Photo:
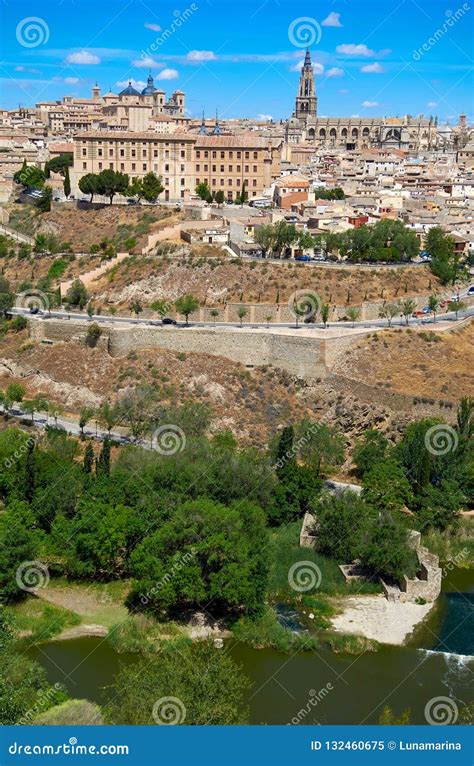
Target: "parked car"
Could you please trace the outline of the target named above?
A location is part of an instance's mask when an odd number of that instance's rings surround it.
[[[311,257],[308,255],[298,255],[300,256],[295,256],[295,260],[301,262],[307,262],[311,261]]]
[[[44,313],[36,306],[31,306],[29,309],[29,313],[34,315]]]
[[[127,204],[132,205],[137,204],[137,200],[133,198],[128,198],[127,200]]]
[[[164,317],[162,320],[162,324],[165,325],[177,325],[177,321],[169,317]]]
[[[474,294],[474,285],[473,285],[468,288],[467,293],[468,296],[473,296]]]
[[[431,313],[431,310],[429,306],[424,306],[421,310],[422,314],[427,314]]]

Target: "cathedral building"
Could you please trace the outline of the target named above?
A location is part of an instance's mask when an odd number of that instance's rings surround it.
[[[438,129],[437,118],[420,116],[415,118],[409,115],[402,118],[346,117],[318,117],[316,87],[313,67],[309,50],[307,50],[301,71],[294,113],[286,123],[285,138],[288,144],[309,143],[318,148],[338,148],[346,150],[367,149],[372,147],[388,149],[398,149],[409,151],[431,150],[438,147]]]

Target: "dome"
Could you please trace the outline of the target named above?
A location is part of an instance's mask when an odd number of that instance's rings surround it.
[[[150,73],[147,79],[147,86],[142,90],[141,94],[144,95],[153,95],[156,91],[157,90],[154,86],[153,78],[151,74],[152,73]]]
[[[444,133],[449,134],[452,132],[452,128],[450,127],[448,123],[447,123],[442,127],[438,128],[438,132],[440,133]]]
[[[128,86],[121,91],[118,95],[121,96],[138,96],[140,95],[138,91],[132,86],[131,81],[130,79],[128,85]]]

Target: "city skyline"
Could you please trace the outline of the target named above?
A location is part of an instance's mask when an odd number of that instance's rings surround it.
[[[440,120],[455,122],[463,111],[472,122],[472,11],[468,2],[448,10],[437,0],[426,9],[411,0],[367,5],[368,14],[362,14],[355,2],[325,3],[316,9],[307,3],[264,0],[260,3],[243,2],[239,5],[192,2],[178,10],[168,1],[156,7],[137,0],[97,6],[88,0],[41,3],[41,9],[26,1],[20,11],[14,5],[2,5],[2,56],[0,66],[0,101],[3,108],[34,105],[36,101],[60,99],[63,95],[87,96],[96,81],[104,91],[120,91],[130,79],[136,88],[144,87],[150,70],[157,86],[168,92],[178,89],[186,91],[188,115],[198,118],[203,110],[211,117],[217,108],[221,118],[242,117],[281,120],[292,114],[301,65],[307,44],[314,64],[320,116],[401,116],[405,114],[436,114]]]

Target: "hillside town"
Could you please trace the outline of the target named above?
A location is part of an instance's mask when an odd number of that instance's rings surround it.
[[[467,752],[467,724],[472,724],[474,515],[474,128],[467,56],[469,5],[446,11],[440,1],[365,6],[352,2],[311,11],[300,2],[190,4],[180,12],[169,1],[50,4],[42,19],[26,0],[23,19],[13,3],[0,6],[8,28],[0,110],[0,724],[19,748],[45,725],[75,748],[78,737],[121,738],[136,764],[273,764],[328,763],[347,749],[368,765],[386,749],[404,750],[401,731]],[[297,728],[288,755],[273,750],[278,732],[288,744],[288,726],[313,726],[300,751]],[[165,753],[162,725],[184,725],[178,746]],[[265,757],[251,743],[250,724],[265,741]],[[435,737],[430,726],[453,724]]]

